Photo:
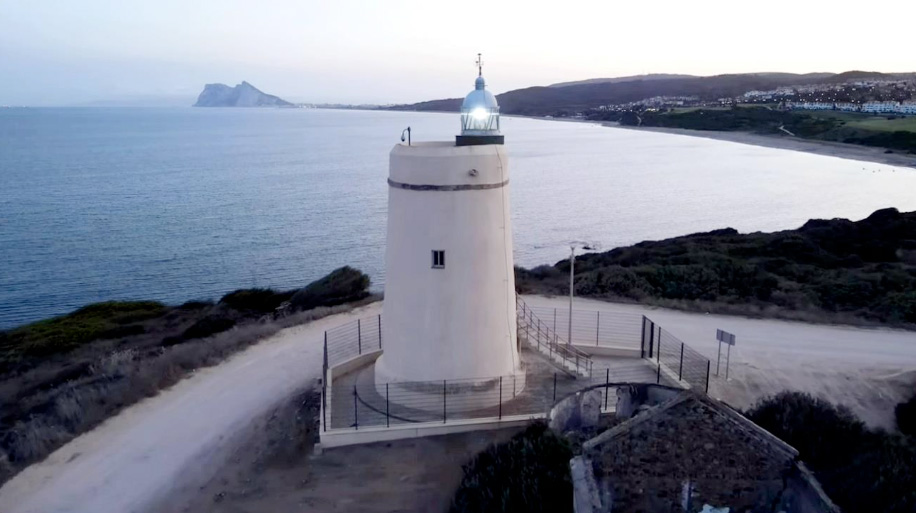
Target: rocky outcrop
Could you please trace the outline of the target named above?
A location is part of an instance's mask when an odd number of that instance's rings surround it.
[[[294,107],[295,105],[276,96],[264,93],[245,81],[234,87],[230,87],[224,84],[206,84],[194,105],[196,107]]]

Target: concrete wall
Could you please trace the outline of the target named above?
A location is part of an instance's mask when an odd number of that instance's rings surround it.
[[[516,343],[516,322],[512,244],[509,201],[507,156],[502,145],[456,146],[452,143],[396,145],[390,155],[389,199],[385,299],[383,310],[384,353],[376,363],[376,382],[444,380],[492,377],[513,374],[521,369]],[[445,268],[432,268],[432,250],[445,250]]]

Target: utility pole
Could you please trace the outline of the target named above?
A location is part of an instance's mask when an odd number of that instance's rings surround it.
[[[569,297],[568,333],[567,344],[571,346],[572,340],[572,323],[573,307],[574,285],[574,276],[575,244],[571,244],[570,247],[571,252],[570,254]]]
[[[598,250],[599,246],[596,244],[591,244],[579,241],[570,242],[570,260],[569,291],[569,306],[568,329],[568,335],[567,344],[572,345],[572,321],[573,309],[574,285],[575,248],[579,247],[587,251]]]

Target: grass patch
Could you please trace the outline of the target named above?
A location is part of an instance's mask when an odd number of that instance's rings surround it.
[[[89,305],[66,315],[29,324],[0,334],[0,347],[4,352],[13,354],[20,353],[37,356],[46,355],[67,351],[99,338],[115,338],[138,333],[141,327],[129,325],[161,316],[166,312],[166,307],[161,303],[150,301],[122,302],[111,301]]]

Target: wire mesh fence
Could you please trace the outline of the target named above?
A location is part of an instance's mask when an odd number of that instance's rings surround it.
[[[381,315],[362,318],[326,331],[325,336],[326,365],[332,367],[365,353],[382,350]]]
[[[585,346],[603,346],[636,349],[640,348],[642,338],[643,318],[642,314],[603,311],[573,310],[571,317],[569,309],[535,306],[530,308],[536,317],[540,318],[552,330],[565,340],[570,340],[573,344]]]
[[[633,383],[655,383],[655,370],[640,359],[625,366],[597,370],[592,378],[574,378],[562,372],[547,374],[524,373],[490,378],[404,382],[376,383],[372,381],[328,387],[330,416],[324,423],[324,429],[356,429],[372,427],[386,427],[422,423],[445,423],[481,419],[497,420],[519,416],[542,417],[561,399],[586,388],[600,387],[602,408],[616,407],[616,386]]]
[[[562,327],[570,318],[558,309],[530,308],[519,299],[518,337],[565,371],[550,373],[539,372],[513,374],[488,378],[407,382],[374,383],[374,378],[338,383],[322,382],[322,429],[353,429],[433,422],[455,422],[476,419],[499,419],[517,416],[543,417],[562,398],[588,388],[601,389],[604,407],[616,405],[616,387],[623,384],[654,383],[676,387],[690,386],[694,391],[708,391],[710,360],[645,316],[628,314],[616,315],[605,312],[573,312],[573,335],[594,337],[598,346],[626,347],[639,350],[642,358],[607,360],[597,365],[588,354],[567,343],[552,326]],[[365,354],[378,352],[383,348],[381,315],[359,319],[325,332],[324,377],[328,376],[327,370]],[[591,332],[584,325],[594,322]]]
[[[521,299],[517,297],[517,333],[520,338],[527,341],[530,346],[563,368],[577,375],[585,377],[591,376],[593,363],[590,355],[565,341],[556,331],[552,330],[547,322],[540,319]]]
[[[672,386],[679,386],[678,382],[682,381],[688,383],[692,389],[704,393],[708,391],[710,360],[695,350],[663,328],[657,326],[657,335],[655,339],[655,359],[658,364],[657,373],[657,383]]]

